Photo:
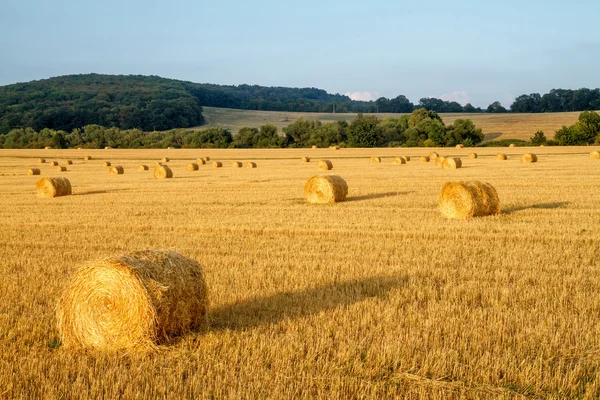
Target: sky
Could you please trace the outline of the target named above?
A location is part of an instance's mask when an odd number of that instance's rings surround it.
[[[109,0],[89,2],[78,0],[3,0],[0,9],[0,85],[81,73],[134,74],[153,75],[202,83],[231,84],[254,84],[267,86],[314,87],[364,100],[404,95],[417,104],[421,97],[436,97],[484,107],[496,100],[507,106],[520,94],[545,93],[554,88],[576,89],[600,87],[600,1],[577,0],[465,1],[319,1],[307,0],[294,2],[276,1],[197,1]]]

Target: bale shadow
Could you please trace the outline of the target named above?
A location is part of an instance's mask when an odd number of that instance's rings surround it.
[[[549,203],[542,203],[534,204],[526,206],[515,206],[504,209],[502,211],[503,214],[511,214],[519,211],[531,209],[555,209],[562,208],[570,204],[570,202],[551,202]]]
[[[392,289],[406,284],[410,278],[406,276],[387,276],[383,277],[372,277],[329,284],[303,290],[278,293],[272,296],[256,297],[236,303],[218,307],[209,313],[210,330],[233,330],[240,331],[277,323],[283,320],[308,316],[332,309],[349,306],[369,298],[385,296]]]
[[[89,195],[98,194],[103,194],[117,192],[126,191],[129,189],[113,189],[109,190],[93,190],[82,192],[76,192],[71,195],[75,196]]]
[[[358,196],[354,196],[346,198],[345,201],[346,202],[360,201],[367,200],[383,198],[388,197],[393,197],[408,194],[413,192],[407,191],[405,192],[390,192],[373,194]]]

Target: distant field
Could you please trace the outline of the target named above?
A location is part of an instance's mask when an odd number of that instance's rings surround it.
[[[573,124],[577,119],[579,112],[568,112],[564,113],[518,114],[459,114],[455,113],[445,114],[440,114],[447,125],[459,118],[468,118],[474,121],[477,127],[482,128],[487,140],[514,139],[529,140],[537,130],[543,130],[549,139],[554,136],[554,132],[563,126]],[[277,126],[280,130],[299,118],[310,119],[318,119],[324,122],[343,120],[349,121],[355,118],[356,114],[307,113],[264,111],[241,110],[222,108],[204,107],[204,114],[207,124],[202,127],[215,126],[229,128],[235,135],[241,127],[258,127],[265,124],[271,124]],[[382,118],[389,116],[398,117],[404,114],[397,114],[382,113],[376,115]]]

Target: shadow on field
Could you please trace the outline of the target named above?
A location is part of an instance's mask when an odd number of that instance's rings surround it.
[[[329,284],[303,290],[279,293],[271,296],[257,297],[217,308],[209,312],[210,330],[244,330],[279,322],[286,319],[300,318],[336,308],[349,306],[369,298],[384,296],[393,288],[405,285],[410,279],[406,276],[392,277],[373,277]]]
[[[408,194],[413,192],[387,192],[385,193],[372,194],[360,196],[354,196],[346,198],[345,201],[346,202],[358,201],[374,199],[389,197],[393,197]]]
[[[126,191],[129,189],[113,189],[109,190],[93,190],[81,192],[76,192],[71,195],[75,196],[85,195],[100,194],[112,193],[115,192]]]
[[[555,209],[562,208],[571,202],[552,202],[550,203],[542,203],[534,204],[526,206],[515,206],[504,209],[502,211],[503,214],[511,214],[519,211],[531,209]]]

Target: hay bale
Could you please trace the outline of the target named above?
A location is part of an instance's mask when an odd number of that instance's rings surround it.
[[[428,156],[421,156],[420,159],[421,162],[430,162],[430,157]]]
[[[334,175],[324,176],[326,175],[320,175],[309,178],[304,187],[304,197],[308,203],[317,204],[325,204],[339,202],[343,201],[346,197],[348,192],[348,187],[346,181],[341,177]]]
[[[443,169],[458,169],[462,167],[462,161],[460,158],[456,158],[448,157],[443,161],[442,166]]]
[[[381,163],[381,158],[379,157],[371,157],[370,159],[371,163]]]
[[[206,156],[207,157],[203,157],[203,160],[206,162],[210,161],[212,159],[210,157]]]
[[[149,169],[149,167],[147,165],[141,164],[138,167],[138,171],[145,171]]]
[[[206,163],[206,162],[203,158],[199,158],[195,161],[197,161],[197,164],[201,165],[205,165]]]
[[[41,172],[40,169],[36,168],[32,168],[28,170],[27,174],[31,176],[36,175],[40,175]]]
[[[307,163],[311,162],[310,161],[310,158],[308,157],[302,157],[302,162]]]
[[[195,163],[188,163],[186,167],[187,170],[190,171],[195,171],[199,170],[199,165]]]
[[[53,178],[43,178],[38,180],[36,184],[36,190],[39,197],[49,198],[56,197],[71,195],[72,193],[72,189],[70,181],[66,178],[62,177],[57,177]]]
[[[217,162],[213,162],[212,165],[215,168],[221,168],[223,164],[221,163],[223,162],[215,161]]]
[[[326,170],[330,170],[334,167],[333,166],[330,160],[320,160],[317,165],[319,169]]]
[[[514,142],[513,144],[512,142],[509,146],[509,148],[514,148],[515,146]]]
[[[393,162],[394,165],[401,165],[406,164],[406,161],[404,157],[394,157]]]
[[[106,161],[102,163],[102,166],[105,167],[109,167],[111,166],[111,162],[107,161]]]
[[[42,158],[40,158],[39,160],[38,158],[38,163],[41,164],[46,163],[46,159]]]
[[[45,146],[44,148],[45,150],[52,149],[52,147],[50,146]]]
[[[463,182],[446,182],[442,188],[439,203],[440,210],[443,215],[449,218],[456,219],[468,219],[475,217],[499,214],[500,211],[498,194],[494,187],[487,183],[476,181],[467,181]]]
[[[594,151],[590,153],[589,157],[592,159],[600,159],[600,152],[598,151]]]
[[[495,155],[495,159],[496,158],[500,160],[507,160],[507,158],[506,154],[500,153],[499,153]]]
[[[399,156],[403,158],[404,158],[406,162],[410,162],[411,158],[410,160],[410,156]]]
[[[92,160],[92,157],[90,156],[85,156],[84,159],[86,161]]]
[[[335,151],[336,150],[340,150],[342,148],[339,146],[334,146]]]
[[[109,173],[113,175],[117,175],[124,174],[124,168],[121,166],[113,166],[109,168]]]
[[[65,166],[59,166],[56,168],[57,172],[63,172],[67,171],[67,167]]]
[[[171,169],[168,166],[164,165],[159,165],[154,167],[154,178],[157,179],[166,179],[171,178],[173,177],[173,173]]]
[[[196,261],[171,251],[146,250],[107,258],[84,266],[77,271],[66,287],[57,304],[57,325],[61,340],[65,348],[90,348],[100,350],[122,350],[143,351],[156,349],[159,344],[168,343],[171,337],[204,328],[207,324],[208,294],[202,266]]]
[[[534,163],[538,161],[537,155],[536,155],[532,153],[526,153],[522,155],[521,160],[522,163]]]
[[[313,144],[312,149],[317,149],[317,147],[318,146],[314,145]]]
[[[112,147],[111,146],[107,146],[103,149],[112,149]]]
[[[236,161],[232,163],[232,167],[235,168],[241,168],[243,166],[242,162]]]
[[[246,168],[257,168],[257,164],[254,162],[247,162],[246,164]]]
[[[66,165],[71,165],[73,164],[72,160],[67,160],[63,163]]]
[[[440,155],[436,152],[431,152],[430,151],[429,156],[431,160],[435,160]]]
[[[457,143],[456,148],[464,148],[464,145],[462,144],[458,144]]]
[[[440,166],[441,167],[445,159],[445,157],[443,156],[439,156],[435,158],[435,162],[436,166]]]
[[[55,161],[51,161],[53,162],[50,162],[50,166],[57,166],[58,164],[59,163]]]
[[[477,159],[478,157],[479,156],[475,153],[470,153],[468,157],[468,158],[473,159]]]
[[[161,161],[162,162],[166,163],[170,161],[171,160],[167,157],[163,157]]]

